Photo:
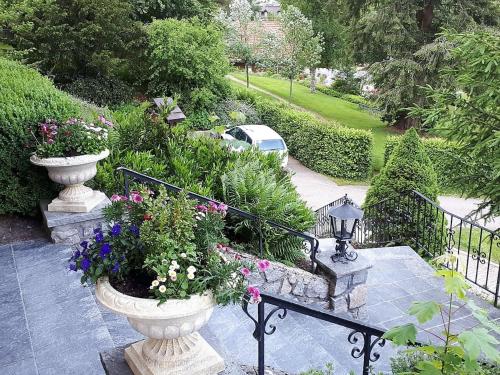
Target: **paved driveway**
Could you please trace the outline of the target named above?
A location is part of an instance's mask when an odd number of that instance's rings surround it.
[[[330,178],[321,174],[315,172],[304,166],[294,158],[289,157],[288,168],[294,173],[292,180],[302,198],[306,201],[311,208],[315,210],[337,199],[346,194],[356,203],[360,205],[363,203],[369,186],[363,185],[339,185]],[[475,199],[467,199],[454,196],[439,196],[440,205],[446,210],[460,217],[464,217],[477,208],[481,200]],[[486,223],[482,222],[480,223],[490,229],[496,229],[500,227],[500,217],[492,221]]]

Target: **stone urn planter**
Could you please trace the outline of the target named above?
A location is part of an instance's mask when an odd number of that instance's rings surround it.
[[[97,281],[96,290],[96,298],[102,305],[116,313],[126,316],[129,322],[134,329],[148,338],[135,343],[125,349],[125,359],[135,375],[214,375],[224,370],[224,361],[220,356],[197,332],[209,319],[216,304],[211,292],[200,295],[193,295],[187,300],[169,300],[158,306],[158,300],[132,297],[119,292],[112,287],[107,277],[102,277]]]
[[[40,158],[35,155],[31,156],[30,160],[32,164],[45,167],[47,168],[50,179],[55,182],[66,186],[59,194],[48,206],[48,211],[71,212],[89,212],[106,198],[105,194],[99,191],[95,191],[88,187],[84,186],[85,182],[93,178],[96,174],[96,165],[98,161],[106,158],[109,154],[109,150],[104,150],[100,154],[92,155],[84,155],[69,157]]]

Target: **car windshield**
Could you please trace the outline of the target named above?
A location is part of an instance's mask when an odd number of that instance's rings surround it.
[[[284,142],[280,139],[272,139],[268,140],[261,140],[256,142],[258,147],[261,151],[282,150],[286,149],[285,148]]]

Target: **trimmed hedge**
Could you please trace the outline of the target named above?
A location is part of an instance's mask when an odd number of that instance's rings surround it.
[[[263,123],[271,127],[283,137],[289,149],[290,154],[306,166],[315,171],[335,177],[358,180],[367,179],[371,173],[372,159],[373,135],[368,131],[344,127],[332,122],[321,122],[309,113],[296,110],[285,104],[254,96],[245,93],[239,94],[239,98],[252,102]]]
[[[460,175],[463,175],[463,171],[473,168],[474,161],[464,159],[460,156],[458,144],[439,138],[421,138],[423,144],[437,175],[438,185],[441,192],[457,192],[463,190],[464,181],[459,179]],[[390,156],[397,145],[401,137],[396,136],[392,136],[387,138],[384,155],[384,165],[388,162]]]
[[[79,115],[81,111],[78,104],[72,100],[70,96],[56,89],[51,81],[32,69],[4,58],[0,58],[0,207],[0,214],[31,214],[35,212],[38,202],[42,198],[52,197],[54,193],[53,184],[48,180],[47,172],[44,168],[33,166],[29,161],[30,154],[34,151],[32,132],[40,121],[49,118],[64,120],[69,117]]]

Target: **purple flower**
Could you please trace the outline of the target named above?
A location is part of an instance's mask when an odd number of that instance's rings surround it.
[[[102,242],[104,238],[103,234],[104,233],[100,232],[96,234],[95,237],[95,241],[98,242]]]
[[[129,227],[130,232],[135,236],[138,237],[140,233],[139,227],[133,224]]]
[[[113,273],[117,273],[119,271],[120,267],[120,265],[118,261],[116,261],[111,271]]]
[[[76,250],[73,254],[71,258],[70,257],[70,261],[74,261],[78,259],[79,258],[81,254],[79,250]]]
[[[228,206],[226,204],[222,203],[218,206],[219,213],[220,212],[224,214],[225,214],[228,208]]]
[[[109,253],[111,253],[111,245],[110,247],[109,243],[104,243],[102,246],[99,254],[102,259],[106,259],[105,258]]]
[[[87,250],[88,246],[88,241],[82,241],[80,244],[80,246],[84,249],[82,250]]]
[[[77,271],[77,268],[75,263],[70,263],[69,268],[71,271]]]
[[[87,258],[84,258],[81,263],[81,267],[84,272],[87,272],[91,265],[91,261]]]
[[[121,233],[122,229],[120,224],[119,223],[115,223],[117,224],[114,224],[111,230],[111,235],[114,236],[119,236]]]
[[[102,229],[100,228],[95,228],[93,231],[94,234],[101,233],[102,231]]]
[[[205,205],[197,205],[196,207],[197,211],[202,212],[207,212],[208,209],[207,208]]]

